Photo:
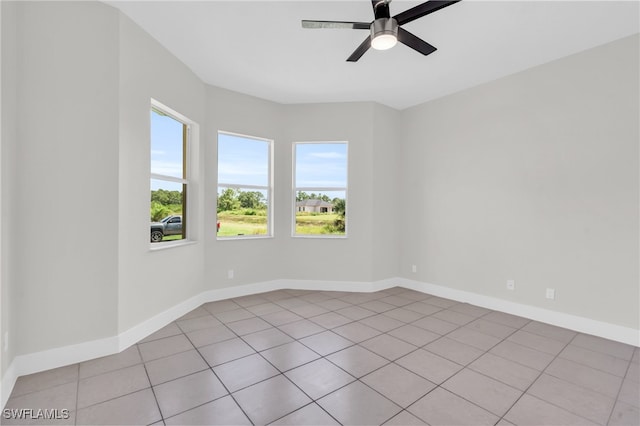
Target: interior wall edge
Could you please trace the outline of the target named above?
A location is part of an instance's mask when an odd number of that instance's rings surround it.
[[[404,278],[394,277],[371,282],[280,279],[205,291],[182,302],[115,336],[28,354],[16,356],[1,379],[0,402],[4,408],[18,377],[118,353],[205,303],[285,289],[321,291],[374,292],[397,286],[417,291],[519,316],[553,325],[635,346],[640,346],[640,330],[532,306],[512,302],[497,298]]]

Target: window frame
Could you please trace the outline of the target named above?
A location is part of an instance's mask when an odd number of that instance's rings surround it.
[[[151,151],[153,147],[151,139],[151,120],[149,123],[149,143],[150,191],[152,180],[182,185],[182,195],[183,199],[182,206],[182,238],[177,240],[162,241],[155,243],[149,242],[151,251],[155,250],[184,245],[192,244],[195,240],[190,224],[194,217],[192,210],[193,203],[192,184],[192,163],[195,161],[191,158],[194,129],[197,124],[192,120],[155,99],[151,98],[149,111],[164,115],[182,124],[183,128],[182,155],[182,178],[151,172]]]
[[[345,230],[344,234],[297,234],[296,229],[297,221],[296,214],[298,210],[296,199],[299,191],[310,192],[331,192],[344,191],[344,195],[345,205],[348,205],[348,190],[349,184],[348,180],[349,170],[349,142],[345,140],[336,140],[332,141],[301,141],[293,142],[292,147],[292,196],[291,194],[292,205],[291,209],[292,213],[291,236],[295,238],[335,239],[347,239],[349,230],[348,221],[348,215],[345,208]],[[297,146],[306,144],[325,145],[334,144],[345,145],[346,149],[346,166],[345,187],[298,187],[296,179],[297,159]]]
[[[267,230],[266,234],[236,235],[220,236],[216,230],[216,240],[221,241],[229,241],[253,239],[266,239],[274,237],[273,223],[274,173],[274,140],[268,138],[249,135],[222,130],[218,130],[216,142],[216,167],[217,171],[216,182],[216,229],[219,222],[217,208],[218,203],[217,201],[219,192],[221,188],[228,188],[236,190],[248,189],[249,190],[266,191],[267,197]],[[253,140],[266,143],[268,150],[268,157],[267,172],[268,182],[267,186],[247,184],[238,184],[226,182],[220,182],[219,161],[220,161],[219,148],[219,142],[221,134],[234,137]]]

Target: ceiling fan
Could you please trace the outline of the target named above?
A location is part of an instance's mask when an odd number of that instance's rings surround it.
[[[389,9],[390,0],[371,0],[375,18],[371,23],[361,22],[327,21],[302,20],[302,28],[334,28],[370,30],[370,35],[364,41],[352,54],[346,61],[357,62],[370,47],[379,50],[385,50],[391,48],[399,41],[422,54],[427,55],[436,51],[435,47],[402,28],[402,25],[456,3],[461,0],[449,1],[442,1],[430,0],[391,17]]]

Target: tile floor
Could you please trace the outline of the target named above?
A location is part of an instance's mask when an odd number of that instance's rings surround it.
[[[69,418],[52,422],[62,424],[228,424],[331,425],[335,424],[444,425],[566,425],[640,425],[640,349],[518,317],[401,288],[395,288],[374,293],[284,290],[205,304],[136,344],[122,353],[19,378],[6,408],[69,409]]]

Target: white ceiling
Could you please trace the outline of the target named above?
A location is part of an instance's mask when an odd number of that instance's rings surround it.
[[[301,19],[371,22],[373,14],[370,0],[344,1],[317,0],[259,1],[107,1],[131,18],[183,62],[206,83],[281,103],[308,103],[358,101],[375,101],[398,109],[402,109],[640,32],[640,3],[636,1],[492,1],[465,0],[405,25],[406,29],[437,47],[437,52],[425,57],[401,44],[388,51],[369,50],[357,63],[347,63],[346,59],[368,34],[367,30],[323,29],[302,29]],[[389,5],[393,16],[421,2],[396,0]]]

